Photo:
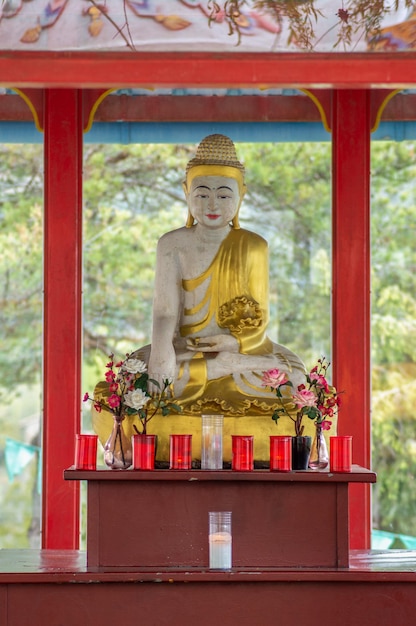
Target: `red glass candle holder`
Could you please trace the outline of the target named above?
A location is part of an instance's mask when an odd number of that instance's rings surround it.
[[[187,470],[192,468],[192,435],[188,434],[179,434],[174,435],[170,435],[170,469],[183,470]]]
[[[75,469],[82,470],[96,470],[97,460],[97,448],[98,436],[94,435],[76,434],[75,447]]]
[[[146,434],[137,434],[132,436],[132,461],[133,469],[144,470],[153,470],[155,463],[156,435]]]
[[[288,436],[270,436],[270,471],[291,471],[292,467],[292,437]]]
[[[330,472],[350,472],[352,463],[352,436],[335,436],[330,438]]]
[[[239,471],[251,471],[254,467],[253,451],[254,437],[251,435],[232,435],[232,470]]]

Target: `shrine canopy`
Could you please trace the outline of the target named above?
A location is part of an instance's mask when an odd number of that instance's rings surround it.
[[[257,52],[261,53],[296,52],[311,50],[315,52],[362,52],[369,51],[396,52],[415,49],[416,12],[409,1],[389,2],[379,3],[388,7],[381,17],[381,25],[376,33],[365,25],[364,17],[360,27],[352,27],[352,17],[343,7],[344,3],[332,0],[300,1],[295,3],[301,16],[305,16],[304,27],[289,21],[287,15],[257,8],[260,3],[254,1],[241,3],[241,11],[231,21],[224,10],[225,2],[219,2],[217,11],[213,13],[216,3],[179,0],[114,0],[110,2],[94,0],[4,0],[0,4],[0,50],[59,51],[91,51],[182,52],[186,51],[205,52]],[[347,35],[348,27],[352,32]],[[313,12],[307,13],[313,6]]]

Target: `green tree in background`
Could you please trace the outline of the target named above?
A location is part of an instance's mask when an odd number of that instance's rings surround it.
[[[89,389],[101,376],[108,353],[124,354],[149,342],[156,243],[161,234],[184,224],[187,211],[182,188],[186,163],[194,152],[194,145],[85,146],[84,163],[84,386]],[[373,143],[372,166],[372,279],[373,309],[372,321],[373,379],[373,466],[379,476],[374,492],[374,526],[392,532],[416,535],[416,502],[412,492],[416,466],[416,421],[412,410],[416,400],[416,292],[415,277],[416,253],[412,235],[415,216],[415,151],[412,143]],[[300,354],[309,366],[321,355],[330,356],[331,230],[331,157],[329,144],[239,144],[236,149],[246,166],[248,190],[240,212],[241,226],[260,233],[269,241],[270,257],[271,316],[269,336]],[[31,389],[40,389],[41,377],[42,315],[42,218],[43,186],[42,150],[41,146],[1,146],[0,153],[0,333],[5,359],[0,361],[0,395],[9,402],[0,409],[0,456],[6,435],[32,444],[34,434],[28,424],[34,405],[28,401]],[[8,485],[3,479],[6,495],[1,505],[0,536],[12,537],[16,501],[22,501],[17,484]],[[23,404],[21,413],[10,413],[10,388]],[[3,547],[14,547],[11,537]],[[30,509],[26,516],[26,528],[30,523]],[[9,522],[3,521],[9,505]],[[23,548],[21,536],[15,546]],[[348,420],[341,410],[340,419]],[[345,393],[360,393],[355,389]]]

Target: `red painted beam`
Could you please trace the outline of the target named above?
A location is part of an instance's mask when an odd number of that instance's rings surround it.
[[[160,95],[156,96],[128,96],[124,94],[118,96],[113,95],[105,97],[95,111],[94,122],[114,122],[118,121],[135,122],[198,122],[202,121],[257,122],[261,121],[278,122],[317,122],[322,120],[319,111],[310,97],[303,95],[290,96],[286,95],[253,95],[231,96],[203,96],[187,95],[185,100],[179,96]],[[389,100],[382,112],[381,121],[416,121],[416,94],[408,94],[398,93]],[[20,95],[0,95],[0,121],[33,121],[33,112]],[[43,89],[23,91],[26,96],[32,103],[38,113],[39,120],[43,125]],[[371,115],[372,125],[375,120],[380,106],[391,90],[373,90],[371,92]],[[95,90],[83,90],[84,108],[84,120],[87,120],[95,104]],[[320,100],[324,90],[315,90],[311,92]],[[325,105],[325,112],[330,123],[330,106]],[[32,98],[36,91],[38,97]]]
[[[370,91],[344,91],[334,91],[332,124],[333,132],[333,293],[332,301],[333,317],[333,354],[334,384],[340,391],[344,391],[338,425],[339,433],[353,435],[353,462],[369,469],[371,461],[370,378]],[[352,548],[370,548],[371,510],[369,489],[365,486],[351,486],[350,512],[351,524],[351,534],[350,539]]]
[[[80,384],[81,360],[81,281],[82,219],[82,98],[77,90],[47,90],[45,94],[45,136],[44,159],[45,164],[44,305],[44,387],[42,547],[50,549],[73,549],[78,547],[79,535],[79,484],[71,484],[63,480],[63,470],[73,464],[75,435],[80,430],[81,396]]]
[[[0,85],[15,87],[47,87],[100,88],[145,86],[154,87],[171,87],[214,86],[223,87],[253,85],[260,87],[287,86],[302,88],[367,88],[371,87],[402,88],[416,84],[416,52],[381,53],[184,53],[83,52],[79,51],[66,52],[2,51],[0,55]]]
[[[98,107],[94,120],[98,122],[118,121],[143,122],[147,121],[170,122],[198,122],[202,121],[245,122],[287,122],[310,121],[316,122],[321,120],[318,109],[307,96],[246,95],[236,96],[198,96],[194,95],[180,96],[128,96],[124,95],[118,96],[108,95]]]

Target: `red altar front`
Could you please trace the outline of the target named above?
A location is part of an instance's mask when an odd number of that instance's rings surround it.
[[[87,567],[103,569],[136,567],[177,568],[196,568],[206,570],[208,566],[208,511],[232,511],[233,563],[234,568],[257,568],[261,571],[270,568],[346,568],[349,564],[349,484],[374,483],[376,479],[374,472],[355,466],[351,473],[331,473],[327,471],[274,472],[257,470],[250,472],[218,471],[172,471],[168,470],[142,471],[83,471],[72,469],[66,470],[64,475],[67,480],[86,480],[88,490],[87,533]]]

